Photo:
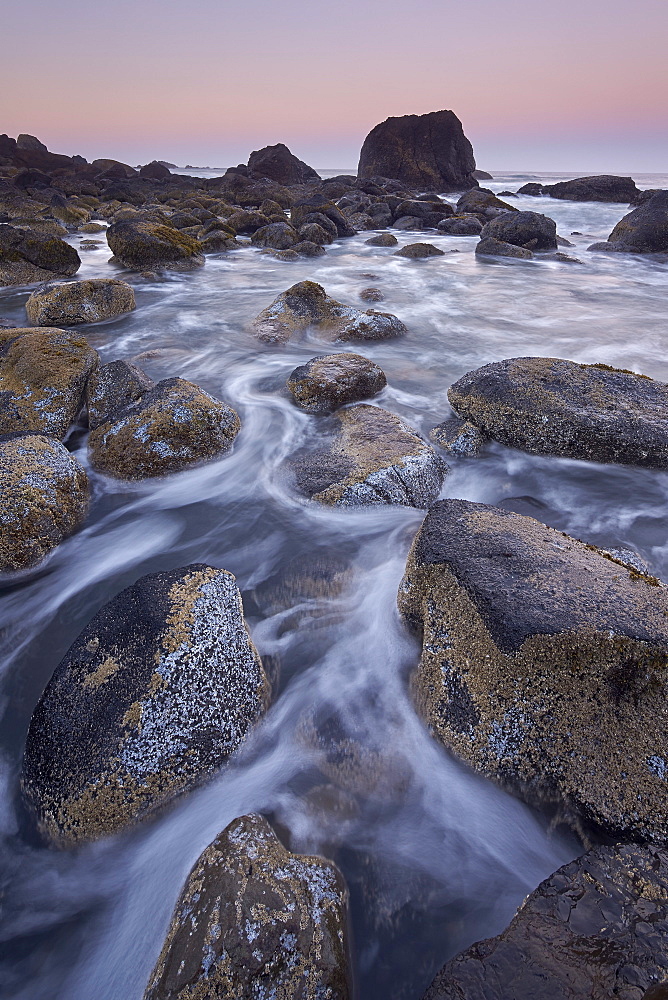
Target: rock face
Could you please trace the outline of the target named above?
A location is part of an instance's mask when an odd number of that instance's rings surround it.
[[[54,438],[63,438],[82,407],[86,380],[98,364],[98,356],[83,337],[71,332],[49,328],[9,328],[0,330],[0,433],[27,432],[43,433]]]
[[[134,292],[130,284],[114,279],[93,279],[52,285],[34,291],[26,303],[26,311],[30,323],[39,326],[75,325],[82,323],[90,323],[108,319],[135,309],[136,305]]]
[[[668,252],[668,191],[657,191],[653,196],[617,223],[607,240],[617,249],[643,253],[660,252]]]
[[[225,403],[215,399],[196,385],[180,378],[172,378],[161,381],[133,401],[113,412],[90,433],[89,449],[92,462],[100,470],[118,478],[132,480],[167,474],[219,456],[229,449],[240,428],[240,421],[235,411]]]
[[[310,413],[328,413],[346,404],[368,398],[382,391],[387,383],[386,377],[380,366],[357,354],[348,353],[318,356],[293,371],[286,385],[298,407]]]
[[[486,223],[481,232],[481,240],[490,237],[520,247],[533,251],[557,250],[556,224],[552,219],[538,213],[516,211],[501,215]]]
[[[86,402],[89,426],[92,431],[105,422],[115,413],[136,401],[156,384],[137,365],[119,360],[99,367],[91,374],[86,386]]]
[[[378,407],[361,404],[339,411],[335,416],[337,426],[334,438],[327,449],[305,455],[294,461],[297,486],[302,493],[321,503],[340,506],[354,506],[374,504],[396,504],[425,508],[437,497],[447,468],[427,443],[401,418]]]
[[[453,111],[445,110],[422,115],[412,115],[390,118],[376,126],[367,136],[362,147],[357,175],[362,179],[378,176],[396,179],[412,187],[442,192],[461,190],[477,186],[477,180],[472,176],[476,166],[472,146],[464,134],[461,123]]]
[[[449,389],[448,397],[453,408],[460,416],[471,421],[486,435],[506,445],[537,454],[555,455],[592,461],[638,465],[653,468],[668,468],[668,385],[643,376],[602,365],[586,365],[560,359],[528,357],[505,360],[489,364],[464,376]]]
[[[85,471],[61,443],[43,435],[25,434],[0,438],[0,493],[2,497],[2,514],[0,518],[0,572],[25,569],[38,564],[46,555],[83,522],[88,510],[88,481]]]
[[[462,500],[444,500],[432,505],[411,550],[399,595],[400,612],[423,633],[423,655],[411,682],[414,701],[436,737],[480,772],[509,786],[530,802],[555,802],[566,819],[631,839],[664,842],[668,836],[667,786],[668,740],[664,706],[668,684],[668,590],[659,580],[530,518],[504,510]]]
[[[201,243],[171,226],[147,221],[125,221],[115,222],[107,229],[107,243],[118,261],[126,267],[138,269],[162,268],[187,269],[204,264]]]
[[[268,343],[285,344],[296,334],[305,332],[309,327],[317,327],[319,333],[330,340],[342,341],[387,339],[403,335],[407,330],[396,316],[371,310],[361,311],[353,307],[344,305],[326,294],[321,285],[311,281],[304,281],[296,284],[281,294],[254,319],[251,329],[257,338]]]
[[[5,224],[0,224],[0,285],[18,285],[50,280],[56,276],[65,277],[71,276],[79,269],[81,261],[76,250],[57,236],[18,228]]]
[[[511,998],[530,998],[534,1000],[603,1000],[609,996],[627,1000],[644,1000],[644,990],[668,976],[668,958],[665,942],[668,931],[668,853],[663,849],[621,845],[597,848],[561,868],[530,894],[507,929],[498,937],[477,943],[445,965],[422,1000],[507,1000]]]
[[[248,162],[248,175],[252,178],[267,178],[283,185],[301,184],[321,180],[316,171],[291,153],[288,147],[281,142],[251,153]]]
[[[578,201],[594,201],[616,203],[629,203],[640,193],[631,177],[623,177],[612,175],[595,175],[556,183],[552,185],[543,185],[541,193],[554,198]]]
[[[197,563],[187,567],[143,577],[103,607],[75,641],[56,670],[31,718],[21,782],[44,835],[62,847],[117,832],[212,775],[237,748],[269,704],[269,684],[245,626],[240,595],[232,573]]]
[[[338,869],[328,860],[289,853],[281,844],[265,819],[256,814],[236,818],[199,857],[177,903],[165,944],[144,995],[144,1000],[192,1000],[199,996],[215,1000],[249,1000],[262,997],[295,998],[302,1000],[349,1000],[351,992],[347,963],[346,917],[347,890]]]

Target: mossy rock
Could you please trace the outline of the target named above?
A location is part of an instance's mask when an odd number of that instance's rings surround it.
[[[0,224],[0,284],[5,285],[29,284],[40,281],[51,280],[55,276],[67,277],[73,275],[79,269],[81,261],[76,250],[58,236],[39,232],[35,229],[21,229],[5,224]]]
[[[255,246],[283,250],[292,249],[299,241],[299,237],[295,229],[285,221],[272,223],[257,230],[251,235],[251,243]]]
[[[309,413],[328,413],[348,403],[356,402],[380,393],[387,383],[386,377],[380,366],[355,353],[342,353],[317,356],[293,371],[286,385],[298,407]]]
[[[126,267],[142,270],[150,268],[187,269],[200,266],[204,263],[201,244],[197,240],[185,235],[172,226],[149,221],[124,220],[113,223],[107,230],[107,242],[117,260]]]
[[[668,837],[668,730],[665,724],[665,703],[668,692],[668,589],[655,578],[528,517],[483,504],[451,499],[433,504],[413,544],[399,593],[399,608],[407,620],[422,632],[423,654],[411,682],[415,704],[436,737],[479,772],[507,786],[533,804],[549,803],[578,829],[592,827],[613,836],[663,843]]]
[[[0,572],[28,569],[38,564],[85,520],[89,504],[88,479],[85,471],[60,442],[39,434],[18,434],[0,438],[0,493],[2,497],[2,513],[0,517]]]
[[[115,279],[103,278],[49,285],[34,291],[25,304],[29,322],[37,326],[77,325],[83,323],[92,323],[113,318],[136,308],[135,296],[132,287],[125,282]]]
[[[447,453],[454,456],[463,457],[471,457],[479,454],[485,444],[485,439],[478,428],[469,421],[463,421],[453,415],[429,431],[429,438]]]
[[[393,255],[411,259],[422,259],[432,257],[443,256],[445,252],[431,244],[419,242],[406,245],[398,250],[394,251]]]
[[[206,565],[198,564],[143,577],[104,606],[74,642],[55,671],[30,720],[21,784],[43,834],[58,846],[69,846],[120,831],[214,774],[229,759],[267,708],[270,688],[259,657],[245,626],[241,597],[232,573]]]

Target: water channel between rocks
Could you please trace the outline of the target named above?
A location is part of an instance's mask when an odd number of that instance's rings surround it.
[[[89,520],[36,572],[0,582],[2,847],[0,873],[3,908],[1,994],[16,1000],[139,1000],[160,948],[175,899],[196,856],[235,816],[254,810],[268,815],[292,850],[329,856],[341,866],[350,889],[357,986],[360,1000],[418,1000],[442,962],[475,940],[501,932],[528,891],[581,849],[573,836],[453,760],[430,737],[409,703],[406,681],[419,653],[396,613],[396,596],[407,552],[424,513],[404,507],[324,508],[295,497],[285,475],[285,459],[321,432],[323,419],[306,415],[291,405],[283,386],[294,367],[333,348],[314,337],[276,349],[260,345],[246,332],[249,321],[281,291],[299,280],[314,279],[338,300],[364,308],[359,292],[370,285],[383,290],[382,309],[396,314],[410,330],[404,339],[353,347],[384,368],[389,386],[372,401],[400,415],[424,434],[448,415],[447,389],[460,375],[487,362],[528,354],[610,364],[666,381],[666,264],[649,257],[587,252],[628,210],[623,206],[522,197],[512,203],[553,217],[579,263],[474,258],[476,238],[397,233],[401,244],[427,239],[447,255],[416,262],[364,244],[371,232],[336,242],[323,258],[284,263],[250,248],[209,258],[200,271],[146,278],[109,266],[107,246],[83,254],[78,278],[118,276],[134,284],[138,310],[113,321],[81,328],[104,361],[134,358],[155,380],[177,375],[197,383],[238,410],[243,425],[230,456],[163,480],[126,484],[99,476],[88,465],[83,432],[66,442],[91,474],[93,501]],[[69,852],[50,851],[37,843],[17,795],[17,779],[30,715],[60,657],[100,606],[143,574],[202,561],[232,571],[237,577],[255,644],[280,670],[279,696],[241,755],[216,779],[137,831]],[[497,504],[533,516],[590,543],[635,548],[658,576],[668,581],[668,473],[530,456],[491,443],[477,460],[453,459],[441,495]],[[0,315],[13,325],[24,326],[27,289],[0,290]],[[496,191],[545,178],[516,174],[485,182]],[[635,177],[640,187],[668,186],[667,177]]]

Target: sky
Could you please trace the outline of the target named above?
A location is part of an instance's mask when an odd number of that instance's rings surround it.
[[[665,48],[668,31],[667,0],[457,0],[198,0],[9,0],[2,17],[3,58],[0,62],[0,130],[14,137],[23,131],[38,136],[52,151],[121,159],[134,165],[156,159],[218,168],[246,161],[251,150],[282,141],[298,156],[316,168],[355,169],[363,140],[374,125],[388,117],[450,109],[458,115],[473,146],[478,167],[492,171],[668,172],[668,89]]]

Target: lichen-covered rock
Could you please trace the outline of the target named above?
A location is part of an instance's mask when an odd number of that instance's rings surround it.
[[[443,256],[444,252],[432,244],[419,242],[406,245],[398,250],[394,251],[393,255],[413,259],[421,259],[438,256]]]
[[[103,424],[115,413],[136,401],[156,384],[140,368],[132,363],[119,360],[97,367],[89,378],[86,387],[86,402],[89,426],[92,431]]]
[[[422,1000],[584,1000],[606,1000],[613,997],[623,1000],[651,1000],[645,990],[668,976],[668,853],[665,849],[627,845],[596,847],[580,858],[563,866],[529,895],[507,929],[497,937],[477,943],[447,963],[437,975]],[[652,992],[658,1000],[667,996],[655,984]]]
[[[135,309],[136,305],[134,292],[130,285],[119,280],[106,278],[48,285],[33,292],[26,303],[26,310],[29,322],[37,326],[75,325],[82,323],[91,323],[109,319]]]
[[[608,239],[608,249],[643,253],[668,252],[668,191],[659,190],[616,224]],[[601,244],[596,244],[596,249],[602,249]]]
[[[107,242],[117,260],[126,267],[141,270],[152,268],[185,269],[200,266],[204,263],[201,244],[196,240],[171,226],[145,220],[135,221],[128,219],[114,222],[107,230]]]
[[[0,224],[0,285],[18,285],[50,280],[56,277],[69,277],[79,269],[81,261],[76,250],[58,236],[38,232],[36,229],[20,229],[7,224]]]
[[[668,727],[665,720],[668,689],[668,588],[659,581],[533,519],[484,504],[452,499],[433,504],[411,549],[399,595],[400,612],[423,632],[423,652],[411,683],[415,704],[437,738],[481,773],[507,785],[532,803],[551,802],[577,827],[591,824],[611,835],[663,843],[668,837]]]
[[[54,438],[63,438],[82,407],[86,381],[98,363],[98,355],[79,334],[51,328],[8,328],[0,330],[0,433],[29,432],[43,433]]]
[[[630,464],[654,468],[668,468],[668,385],[634,373],[612,368],[604,364],[587,365],[554,358],[528,357],[494,362],[463,376],[448,390],[448,398],[456,413],[475,424],[483,433],[505,445],[537,454],[555,455],[599,462]]]
[[[335,237],[331,232],[327,230],[317,223],[311,222],[300,226],[298,233],[300,240],[314,243],[321,246],[328,245],[332,243]]]
[[[533,253],[529,250],[488,236],[479,241],[475,249],[475,253],[479,255],[492,256],[499,256],[524,259],[529,259],[533,258]]]
[[[380,367],[368,359],[353,353],[342,353],[326,356],[317,356],[293,371],[286,385],[298,407],[310,413],[329,413],[345,404],[368,398],[380,392],[387,384],[386,376]]]
[[[85,471],[60,442],[40,434],[10,435],[0,438],[0,494],[3,500],[0,515],[0,572],[29,568],[41,562],[44,557],[83,522],[89,509],[88,481]]]
[[[612,175],[594,175],[556,183],[551,185],[543,185],[540,193],[548,195],[553,198],[577,201],[593,201],[615,203],[629,203],[640,193],[631,177],[624,177]]]
[[[248,176],[252,178],[267,178],[283,185],[303,184],[312,181],[318,181],[320,177],[315,170],[292,154],[288,147],[283,142],[274,145],[265,147],[258,151],[254,151],[250,154],[247,166]]]
[[[478,428],[469,421],[463,421],[454,416],[448,418],[430,431],[429,436],[431,440],[448,453],[457,456],[474,456],[478,454],[484,445],[485,439]]]
[[[284,250],[292,248],[300,241],[299,235],[293,227],[287,222],[277,222],[260,228],[255,231],[251,237],[251,243],[255,246]]]
[[[319,333],[327,339],[341,341],[386,339],[402,335],[407,331],[404,324],[393,315],[370,310],[364,311],[340,303],[326,294],[321,285],[311,281],[304,281],[296,284],[281,294],[254,319],[251,329],[255,336],[264,342],[282,344],[286,343],[296,334],[304,332],[310,327],[317,327]]]
[[[366,245],[385,247],[394,246],[398,244],[397,238],[392,233],[383,233],[365,240]]]
[[[162,381],[123,408],[114,412],[89,435],[89,452],[93,463],[99,470],[116,477],[131,480],[163,475],[181,470],[191,465],[218,457],[229,449],[240,428],[239,416],[229,405],[211,396],[195,384],[179,378],[171,378]]]
[[[460,214],[444,219],[438,225],[438,231],[446,235],[461,236],[468,236],[479,235],[482,229],[482,224],[476,215],[470,214]]]
[[[507,213],[513,213],[517,211],[515,207],[497,197],[493,192],[483,189],[473,188],[458,199],[456,210],[458,214],[472,214],[484,222]]]
[[[296,484],[301,493],[328,505],[351,506],[375,504],[396,504],[425,508],[437,497],[447,468],[431,447],[401,418],[381,408],[365,404],[359,404],[336,413],[336,432],[327,449],[305,454],[294,461]]]
[[[533,251],[557,250],[556,222],[540,213],[516,211],[512,213],[505,213],[486,223],[481,232],[481,240],[491,238]]]
[[[199,563],[186,567],[145,576],[105,605],[74,642],[57,668],[33,714],[29,728],[21,783],[43,834],[61,847],[115,833],[214,774],[238,747],[269,704],[269,686],[258,654],[245,627],[241,597],[231,573]]]
[[[347,891],[342,876],[331,861],[291,853],[284,848],[264,817],[248,814],[233,821],[201,855],[192,870],[177,903],[164,947],[149,981],[143,1000],[260,1000],[265,997],[306,1000],[349,1000],[351,989],[348,967],[347,926]]]

